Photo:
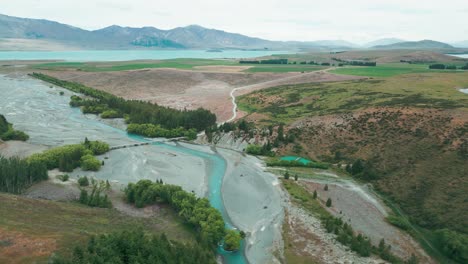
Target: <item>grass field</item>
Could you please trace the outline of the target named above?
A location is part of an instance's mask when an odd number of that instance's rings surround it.
[[[374,67],[367,67],[353,66],[335,69],[330,72],[340,74],[361,76],[376,77],[390,77],[402,74],[420,73],[433,72],[437,72],[437,70],[431,70],[428,68],[429,64],[418,64],[396,63],[389,64],[378,64]]]
[[[117,62],[56,62],[39,64],[30,66],[34,69],[53,70],[75,69],[80,71],[93,72],[105,72],[116,71],[137,70],[155,68],[171,68],[178,69],[193,70],[198,66],[250,66],[251,68],[244,71],[249,73],[266,72],[280,73],[289,72],[307,72],[325,69],[326,67],[311,65],[259,65],[251,64],[253,65],[240,64],[234,60],[201,59],[169,59],[171,60],[149,61],[139,61]]]
[[[246,70],[244,71],[247,72],[255,73],[260,72],[274,72],[278,73],[291,72],[308,72],[321,70],[326,68],[326,67],[310,65],[294,65],[288,64],[286,65],[252,65],[253,67]]]
[[[388,106],[400,107],[407,106],[422,108],[448,109],[455,108],[468,108],[468,97],[457,90],[457,87],[468,87],[468,72],[439,73],[435,72],[407,75],[400,75],[382,79],[376,79],[340,82],[287,85],[257,91],[247,95],[239,96],[238,103],[240,109],[249,113],[260,113],[268,116],[267,123],[289,122],[310,116],[343,113],[371,107]]]
[[[50,254],[38,254],[45,250],[38,243],[45,240],[47,245],[55,244],[57,248],[50,248],[55,252],[66,255],[70,253],[76,243],[82,243],[92,234],[99,234],[131,228],[141,227],[149,233],[166,233],[170,239],[186,241],[194,241],[194,235],[189,227],[185,226],[171,209],[162,208],[158,217],[144,218],[134,218],[120,213],[111,209],[102,209],[83,206],[78,204],[29,199],[24,197],[5,194],[0,194],[0,263],[46,263]],[[15,252],[12,248],[1,246],[5,244],[14,246],[21,243],[24,248],[29,250],[22,252]],[[2,233],[8,235],[10,231],[14,238],[7,241],[2,241]]]
[[[57,62],[32,65],[33,69],[55,70],[66,69],[76,69],[81,71],[96,72],[119,71],[144,69],[149,68],[165,68],[188,69],[192,69],[197,66],[235,65],[239,65],[236,61],[230,60],[197,59],[170,59],[172,60],[150,61],[141,61],[119,62],[101,62],[97,63],[91,62]]]

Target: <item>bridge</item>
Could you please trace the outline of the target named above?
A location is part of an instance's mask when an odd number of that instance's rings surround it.
[[[147,142],[140,142],[122,145],[115,146],[111,146],[109,149],[109,150],[113,150],[126,148],[143,146],[148,145],[152,145],[150,144],[161,142],[161,143],[168,142],[172,142],[180,140],[185,139],[185,137],[176,137],[178,138],[174,138],[158,140]]]

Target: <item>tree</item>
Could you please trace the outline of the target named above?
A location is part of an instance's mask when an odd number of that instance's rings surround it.
[[[327,183],[324,188],[325,191],[328,191],[329,188]]]
[[[82,189],[81,189],[79,201],[82,204],[88,204],[88,192],[86,190]]]
[[[314,190],[313,195],[313,199],[316,199],[317,197],[317,192],[318,191]]]
[[[280,124],[278,128],[278,140],[282,142],[284,141],[284,125],[282,124]]]
[[[332,205],[332,201],[331,198],[328,198],[326,202],[326,206],[329,207],[333,206]]]
[[[244,231],[240,231],[239,233],[242,239],[244,239],[246,237],[246,233]]]
[[[224,249],[228,251],[235,251],[239,250],[240,246],[240,241],[242,240],[241,236],[238,231],[232,230],[227,230],[224,239]]]
[[[298,174],[295,174],[294,177],[295,181],[299,180],[298,179]]]
[[[289,172],[287,170],[284,175],[284,179],[288,180],[290,176]]]

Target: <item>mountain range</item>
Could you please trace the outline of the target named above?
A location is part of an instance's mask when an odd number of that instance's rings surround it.
[[[272,41],[214,29],[210,29],[195,25],[164,30],[153,27],[143,27],[139,28],[123,27],[115,25],[97,30],[86,30],[57,22],[41,19],[34,19],[14,17],[0,14],[0,49],[5,50],[37,49],[38,46],[45,49],[53,49],[53,47],[81,49],[146,49],[150,48],[191,49],[208,49],[212,48],[235,49],[278,49],[299,50],[344,49],[367,48],[390,49],[435,48],[439,49],[448,48],[454,48],[450,44],[427,40],[416,42],[406,42],[400,39],[390,38],[377,40],[361,46],[344,40],[324,40],[304,42],[294,41]],[[20,46],[26,44],[25,48]]]

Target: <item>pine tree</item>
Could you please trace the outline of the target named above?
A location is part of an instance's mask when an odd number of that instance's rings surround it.
[[[286,173],[284,175],[284,179],[288,180],[290,176],[288,171],[286,171]]]
[[[296,182],[298,179],[298,174],[295,174],[294,178]]]
[[[313,199],[316,199],[317,197],[317,192],[318,191],[314,190],[313,195]]]
[[[325,191],[328,191],[329,187],[328,189],[328,184],[326,184],[324,188]]]
[[[329,207],[333,206],[332,205],[332,201],[331,198],[328,198],[326,202],[326,206]]]

